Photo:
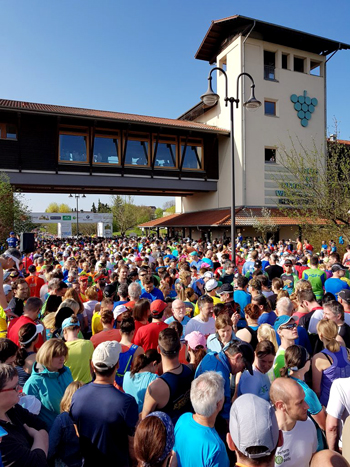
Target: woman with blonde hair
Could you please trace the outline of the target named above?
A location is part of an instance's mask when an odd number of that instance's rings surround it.
[[[313,357],[312,364],[312,388],[319,398],[322,405],[326,407],[328,402],[331,385],[335,379],[350,377],[350,362],[347,353],[347,349],[340,344],[337,340],[338,332],[338,328],[335,322],[330,320],[322,319],[317,325],[317,333],[324,346],[324,350],[318,353]]]
[[[41,403],[41,410],[38,417],[45,422],[50,429],[56,417],[60,412],[60,403],[66,388],[73,380],[70,369],[64,365],[66,359],[68,355],[68,349],[64,342],[59,339],[53,338],[43,343],[36,355],[36,361],[33,366],[31,375],[24,385],[23,392],[28,395],[34,395]]]
[[[264,340],[266,340],[271,341],[274,346],[277,353],[277,351],[279,346],[278,345],[276,337],[276,333],[273,327],[266,323],[264,323],[259,326],[257,334],[258,341],[260,342]]]
[[[84,306],[78,293],[77,290],[72,287],[73,288],[68,288],[63,298],[63,302],[67,300],[67,299],[71,299],[78,303],[79,305],[79,309],[77,313],[83,313],[84,309]],[[70,305],[65,305],[68,306]]]
[[[83,383],[79,381],[74,381],[67,386],[60,404],[60,413],[55,420],[49,434],[49,446],[48,459],[55,459],[55,466],[80,467],[82,464],[82,457],[80,451],[79,439],[76,433],[73,422],[69,415],[72,397],[77,390],[83,386]]]

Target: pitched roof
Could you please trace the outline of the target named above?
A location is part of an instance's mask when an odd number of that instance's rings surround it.
[[[258,33],[261,40],[314,53],[320,55],[327,55],[335,51],[342,49],[350,49],[350,45],[293,29],[243,16],[239,15],[234,16],[212,21],[210,26],[195,56],[198,59],[207,61],[214,63],[218,54],[227,46],[234,37],[240,34],[245,35],[254,27],[252,34]]]
[[[44,114],[59,115],[64,115],[70,117],[82,117],[94,119],[108,120],[131,123],[148,124],[181,129],[191,130],[210,133],[218,133],[228,135],[229,131],[224,129],[202,123],[192,122],[181,120],[156,117],[99,110],[85,109],[73,107],[17,101],[4,99],[0,99],[0,110],[11,110]]]

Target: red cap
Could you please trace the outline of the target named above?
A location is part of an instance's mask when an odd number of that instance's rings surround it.
[[[163,312],[167,306],[167,303],[159,299],[152,301],[150,308],[152,316],[157,316]]]

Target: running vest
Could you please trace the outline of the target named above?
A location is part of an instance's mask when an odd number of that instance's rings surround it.
[[[120,353],[119,358],[119,367],[116,374],[115,378],[115,382],[120,386],[122,387],[123,381],[124,376],[126,372],[130,370],[131,364],[135,353],[138,347],[137,345],[133,344],[131,346],[126,352]]]
[[[192,405],[190,399],[190,392],[191,384],[194,375],[190,368],[185,365],[182,365],[182,371],[180,374],[176,374],[169,372],[164,373],[160,378],[168,385],[170,393],[169,399],[166,405],[159,410],[168,414],[171,418],[174,425],[181,415],[186,412],[193,412]]]
[[[328,402],[331,386],[334,380],[340,378],[345,378],[350,377],[350,361],[348,360],[347,351],[345,347],[341,347],[339,351],[334,353],[325,348],[322,352],[329,360],[328,356],[333,359],[333,363],[327,369],[322,371],[321,388],[321,393],[319,398],[322,405],[326,407]]]

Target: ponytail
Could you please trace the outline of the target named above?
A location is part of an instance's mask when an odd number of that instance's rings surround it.
[[[23,367],[25,363],[25,361],[28,356],[29,355],[27,351],[24,347],[20,347],[17,351],[16,353],[15,360],[15,365],[21,367]]]
[[[143,369],[153,362],[155,361],[160,364],[161,358],[161,357],[159,353],[154,349],[149,349],[147,352],[136,357],[131,372],[131,376],[132,378]]]

